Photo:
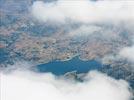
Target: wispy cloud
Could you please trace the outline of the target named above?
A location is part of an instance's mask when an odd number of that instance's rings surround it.
[[[130,46],[132,47],[125,47],[122,49],[121,50],[119,54],[121,54],[119,55],[127,59],[132,62],[134,62],[134,46]]]
[[[101,31],[101,27],[93,25],[83,25],[78,28],[74,30],[70,31],[72,32],[67,33],[72,36],[79,36],[86,35],[87,36],[97,32]]]

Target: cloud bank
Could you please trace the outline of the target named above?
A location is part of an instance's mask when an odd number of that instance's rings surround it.
[[[59,0],[57,1],[50,2],[36,1],[34,2],[31,8],[31,12],[34,17],[35,18],[41,22],[49,22],[62,23],[66,23],[69,21],[83,23],[87,24],[88,23],[96,23],[113,22],[117,23],[121,21],[126,21],[132,23],[130,22],[134,21],[134,1],[130,0],[121,0],[116,1],[106,0],[102,1],[102,0],[95,2],[87,0]]]
[[[69,81],[64,79],[58,79],[53,75],[48,73],[42,74],[25,71],[16,71],[14,72],[9,74],[5,74],[1,73],[1,96],[2,100],[130,100],[132,99],[132,95],[130,91],[129,92],[129,87],[128,83],[122,80],[116,80],[101,73],[96,71],[92,71],[87,74],[84,78],[84,82],[82,83],[73,81]]]

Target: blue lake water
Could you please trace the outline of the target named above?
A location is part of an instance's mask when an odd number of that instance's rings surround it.
[[[103,65],[99,62],[95,60],[85,61],[80,60],[78,57],[74,57],[73,59],[66,61],[55,61],[44,64],[41,64],[37,66],[38,71],[41,72],[51,72],[56,75],[62,75],[68,72],[75,71],[78,73],[85,73],[91,70],[98,69],[100,69],[102,66]]]

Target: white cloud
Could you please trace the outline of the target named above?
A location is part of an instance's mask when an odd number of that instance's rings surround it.
[[[116,80],[101,73],[96,71],[89,72],[84,78],[85,81],[83,83],[77,82],[68,81],[64,79],[56,79],[54,75],[50,74],[39,74],[31,72],[23,71],[16,71],[14,72],[9,74],[5,74],[1,73],[1,100],[131,100],[132,96],[128,88],[129,88],[128,83],[122,80]]]
[[[57,1],[50,2],[36,1],[34,2],[31,8],[31,12],[35,18],[42,22],[47,22],[47,21],[60,23],[64,23],[68,21],[68,19],[75,22],[88,23],[92,23],[113,22],[111,23],[116,22],[114,23],[121,21],[134,21],[134,1],[130,0],[126,0],[120,1],[121,0],[115,1],[107,0],[94,2],[87,0],[68,0],[70,1],[64,0],[59,0]]]
[[[130,47],[125,47],[121,50],[119,54],[121,54],[119,55],[129,60],[130,61],[134,62],[134,46]]]

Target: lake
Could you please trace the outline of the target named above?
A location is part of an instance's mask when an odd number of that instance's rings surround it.
[[[86,73],[91,70],[100,69],[102,66],[103,65],[99,62],[95,60],[85,61],[80,60],[78,57],[74,57],[73,59],[66,61],[55,61],[44,64],[41,64],[37,66],[37,70],[40,72],[51,72],[56,75],[62,75],[68,72],[75,71],[78,73]]]

